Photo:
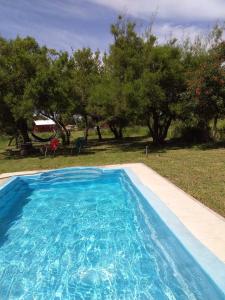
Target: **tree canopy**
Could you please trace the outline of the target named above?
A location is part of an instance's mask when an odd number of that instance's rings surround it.
[[[138,32],[135,22],[119,16],[117,22],[111,26],[112,42],[107,53],[94,52],[89,48],[78,49],[72,53],[54,50],[40,45],[31,37],[11,39],[0,38],[0,131],[13,136],[21,136],[24,144],[31,144],[32,122],[34,115],[42,115],[54,120],[64,144],[70,144],[70,135],[66,126],[74,115],[81,115],[85,129],[85,136],[87,140],[89,127],[96,124],[101,139],[99,126],[103,123],[108,125],[116,139],[123,138],[123,129],[130,124],[141,124],[147,126],[154,143],[159,144],[164,142],[172,122],[178,119],[185,120],[193,118],[197,120],[198,126],[206,128],[213,119],[216,127],[217,119],[225,117],[225,44],[222,38],[223,28],[217,25],[205,40],[198,39],[193,43],[188,41],[181,43],[175,39],[171,39],[164,43],[160,43],[150,30],[145,34]]]

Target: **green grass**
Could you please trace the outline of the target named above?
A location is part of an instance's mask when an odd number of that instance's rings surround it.
[[[150,154],[146,157],[144,150],[149,141],[146,137],[129,137],[118,143],[111,139],[109,134],[105,132],[107,139],[100,143],[96,139],[94,132],[90,133],[90,139],[88,147],[82,154],[78,156],[72,155],[68,152],[63,154],[56,154],[56,157],[49,156],[45,158],[42,155],[24,158],[15,158],[5,155],[4,150],[7,144],[7,140],[3,138],[0,142],[0,172],[9,172],[27,170],[49,169],[70,166],[93,166],[124,163],[133,163],[142,162],[149,166],[203,203],[225,217],[225,149],[220,145],[203,145],[190,147],[170,145],[160,149],[150,148]],[[137,128],[135,134],[140,135],[146,133],[146,130]],[[128,130],[126,135],[133,136],[133,130]],[[76,136],[83,135],[78,132]]]

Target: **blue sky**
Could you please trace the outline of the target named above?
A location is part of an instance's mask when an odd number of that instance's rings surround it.
[[[225,0],[0,0],[0,34],[4,37],[9,38],[13,38],[17,35],[24,36],[30,35],[36,38],[38,42],[57,49],[68,50],[89,46],[94,49],[107,50],[108,44],[111,40],[110,29],[110,24],[115,21],[118,14],[122,13],[134,18],[140,28],[150,22],[153,15],[156,15],[153,30],[158,35],[160,40],[172,35],[182,39],[189,35],[192,39],[197,34],[202,34],[208,30],[217,21],[223,22],[225,19]]]

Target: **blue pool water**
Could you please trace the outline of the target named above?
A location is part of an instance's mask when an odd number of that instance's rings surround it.
[[[224,299],[224,295],[198,265],[161,220],[143,197],[133,185],[123,170],[77,169],[67,169],[31,176],[17,178],[8,185],[0,193],[0,299],[79,299],[160,299],[207,299],[211,300]]]

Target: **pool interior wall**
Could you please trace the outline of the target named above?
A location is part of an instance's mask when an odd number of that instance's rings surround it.
[[[213,279],[223,292],[225,295],[225,264],[210,251],[197,239],[194,236],[183,224],[176,216],[160,199],[157,195],[153,193],[150,189],[143,185],[138,178],[129,168],[124,168],[129,178],[132,182],[135,188],[141,195],[148,204],[155,212],[161,220],[170,231],[176,238],[180,243],[193,258],[200,266],[209,277]]]
[[[181,231],[182,224],[177,223],[176,217],[161,203],[159,199],[141,184],[133,173],[128,169],[120,169],[114,170],[94,168],[68,168],[36,175],[16,177],[0,189],[0,217],[1,221],[0,234],[0,299],[8,299],[9,293],[15,293],[12,295],[25,295],[23,289],[30,289],[18,282],[19,289],[12,291],[12,277],[16,280],[19,265],[25,267],[20,280],[23,281],[22,276],[30,276],[26,272],[26,259],[16,261],[15,256],[20,259],[20,241],[24,242],[20,235],[29,234],[29,232],[23,232],[23,227],[16,228],[17,225],[26,214],[26,208],[43,195],[40,191],[50,194],[41,203],[45,205],[52,193],[58,191],[63,187],[63,194],[77,185],[75,192],[91,188],[95,195],[88,194],[88,197],[96,197],[96,201],[93,208],[92,198],[82,212],[80,220],[90,213],[88,209],[96,209],[90,217],[102,217],[108,222],[114,221],[107,234],[111,234],[115,239],[123,237],[126,242],[130,243],[128,248],[125,243],[122,247],[110,240],[105,240],[111,247],[107,251],[114,247],[111,256],[117,255],[115,259],[119,266],[116,270],[104,268],[100,271],[93,268],[91,273],[84,275],[85,280],[69,289],[70,296],[75,295],[77,300],[85,295],[84,300],[89,294],[91,299],[100,295],[103,299],[109,297],[113,299],[155,299],[225,299],[223,283],[224,266],[183,228]],[[51,298],[55,287],[49,282],[51,289],[39,286],[39,291],[35,290],[35,283],[31,288],[31,293],[42,296],[46,293]],[[213,266],[202,265],[202,260],[197,259],[195,249],[200,247],[207,259],[203,263],[209,262],[218,268],[214,273],[210,271]],[[37,215],[45,221],[48,216],[40,205]],[[28,214],[25,221],[31,223],[34,227],[40,225],[35,222],[35,217]],[[182,241],[191,240],[191,249],[185,248],[185,243],[180,243],[180,236]],[[102,188],[104,187],[110,190],[109,194],[102,190],[95,189],[95,185]],[[165,223],[165,219],[172,228],[174,224],[179,226],[171,231]],[[59,281],[63,280],[60,274],[50,274]],[[132,265],[126,265],[130,259],[134,259],[133,264],[136,268],[132,269]],[[55,196],[53,207],[58,200],[58,208],[62,203]],[[117,196],[123,197],[123,201],[116,204]],[[123,251],[129,259],[119,257]],[[55,293],[62,296],[62,288]],[[54,220],[62,221],[57,214]],[[12,237],[17,237],[18,241],[11,241]],[[100,232],[100,237],[105,233],[105,229]],[[124,275],[119,274],[120,270],[124,270]],[[91,236],[92,228],[88,234],[87,238]],[[87,227],[81,229],[87,233]],[[104,243],[100,243],[99,247],[104,247]],[[28,260],[33,260],[27,253]],[[84,250],[82,246],[77,252]],[[103,274],[107,280],[102,280]],[[64,196],[61,192],[59,199]],[[32,208],[36,209],[37,202]],[[38,279],[37,273],[33,278]],[[31,213],[32,206],[27,213]],[[12,253],[5,253],[11,249]],[[25,281],[31,283],[32,279]],[[98,225],[103,225],[100,220]],[[100,253],[105,253],[100,248]],[[80,261],[85,264],[85,259]],[[215,273],[220,274],[215,278]],[[25,242],[29,244],[29,238]],[[138,279],[136,273],[140,273]],[[111,286],[112,291],[107,290]],[[127,272],[125,266],[130,270]],[[69,243],[68,246],[75,246]],[[119,240],[122,245],[123,240]],[[103,261],[108,259],[103,257]],[[118,224],[119,220],[122,225]],[[33,254],[37,254],[34,250]]]

